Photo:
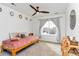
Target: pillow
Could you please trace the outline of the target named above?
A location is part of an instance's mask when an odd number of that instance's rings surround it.
[[[20,38],[25,38],[26,37],[25,34],[20,34]]]
[[[9,36],[10,38],[19,37],[20,33],[16,32],[12,33],[9,33]]]
[[[19,38],[11,38],[11,41],[19,41],[21,39]]]
[[[31,36],[35,35],[32,33],[27,34],[30,36]]]
[[[19,38],[19,33],[15,33],[17,32],[13,33],[9,33],[9,39],[12,41],[17,41],[21,38]]]

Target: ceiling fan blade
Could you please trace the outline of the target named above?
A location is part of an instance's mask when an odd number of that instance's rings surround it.
[[[39,11],[39,13],[49,13],[51,12],[45,11]]]
[[[35,10],[36,11],[38,10],[34,9],[36,8],[31,5],[28,5]]]
[[[31,16],[33,16],[38,12],[36,12]]]
[[[14,3],[12,3],[10,4],[16,6],[16,4]]]

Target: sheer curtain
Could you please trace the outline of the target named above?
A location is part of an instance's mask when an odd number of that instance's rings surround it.
[[[54,21],[49,21],[51,20],[47,21],[42,27],[41,30],[41,34],[44,35],[51,35],[56,33],[56,25],[52,22]]]
[[[53,42],[57,42],[59,39],[59,21],[57,19],[53,19],[52,18],[48,19],[44,20],[46,19],[42,20],[41,19],[40,26],[40,30],[41,38],[44,40]]]

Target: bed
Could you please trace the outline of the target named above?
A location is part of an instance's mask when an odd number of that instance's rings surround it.
[[[8,39],[3,41],[3,49],[8,51],[12,53],[10,54],[13,56],[15,56],[17,52],[29,46],[30,45],[35,43],[39,41],[37,36],[27,36],[29,37],[21,38],[18,40],[12,40]],[[13,37],[12,39],[14,39]]]

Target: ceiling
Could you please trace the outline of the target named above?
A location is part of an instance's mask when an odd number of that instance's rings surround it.
[[[65,13],[66,9],[68,5],[68,3],[15,3],[16,6],[15,6],[10,3],[1,3],[2,5],[7,6],[22,13],[27,15],[28,16],[36,18],[39,17],[47,16],[51,15],[55,15]],[[29,5],[30,5],[30,4],[34,6],[34,7],[39,6],[39,10],[47,11],[51,12],[48,14],[38,13],[34,16],[31,15],[35,12]]]

